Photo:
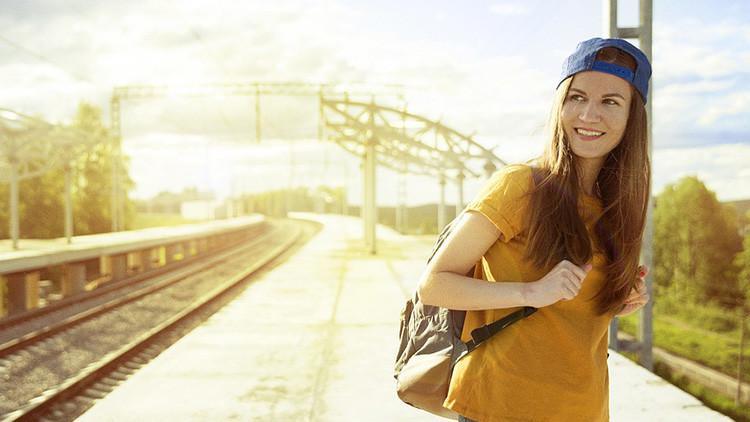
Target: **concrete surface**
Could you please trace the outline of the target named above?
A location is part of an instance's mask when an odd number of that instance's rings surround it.
[[[232,303],[155,359],[78,419],[83,422],[180,421],[294,421],[326,422],[395,421],[424,422],[446,420],[404,405],[396,396],[392,372],[400,310],[406,296],[412,292],[432,243],[430,238],[404,237],[378,226],[378,255],[367,254],[362,239],[363,230],[359,219],[339,216],[307,216],[325,223],[325,228],[296,255],[258,281]],[[718,422],[731,420],[706,408],[695,399],[613,352],[610,358],[612,422],[641,421]]]

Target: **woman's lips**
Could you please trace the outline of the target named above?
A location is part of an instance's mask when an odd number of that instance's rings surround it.
[[[606,133],[604,132],[586,128],[575,128],[575,132],[578,134],[581,139],[586,140],[593,140],[597,139]]]

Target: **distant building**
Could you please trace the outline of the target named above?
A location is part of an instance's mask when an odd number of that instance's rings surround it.
[[[215,200],[195,200],[193,201],[185,201],[181,203],[180,213],[183,218],[193,220],[212,220],[217,218],[217,208],[222,204]]]

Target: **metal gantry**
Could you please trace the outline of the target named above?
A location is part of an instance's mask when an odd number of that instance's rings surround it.
[[[377,84],[355,83],[319,84],[296,82],[257,82],[249,83],[212,84],[181,86],[159,85],[139,85],[114,87],[110,103],[111,132],[113,137],[112,201],[112,232],[124,229],[125,194],[122,187],[121,173],[118,169],[122,160],[121,145],[122,135],[121,108],[124,100],[224,96],[252,96],[255,127],[251,142],[260,142],[262,138],[261,113],[261,96],[304,96],[321,98],[325,95],[344,92],[361,97],[370,97],[375,95],[403,100],[404,94],[404,86],[399,84]],[[318,133],[320,138],[324,129],[319,122]]]
[[[411,173],[435,177],[439,180],[441,191],[438,212],[438,229],[446,225],[445,202],[445,191],[446,179],[451,178],[457,181],[458,193],[457,208],[463,207],[463,181],[466,176],[479,177],[483,172],[490,173],[506,163],[491,151],[472,139],[440,123],[406,111],[405,107],[397,108],[377,104],[373,101],[367,102],[352,101],[346,96],[337,98],[321,96],[321,113],[327,132],[327,138],[351,153],[363,158],[364,187],[363,214],[365,225],[365,240],[371,253],[376,253],[376,240],[375,231],[377,216],[375,194],[375,164],[395,170],[402,174]],[[405,216],[403,200],[405,195],[399,195],[398,219],[402,221]]]

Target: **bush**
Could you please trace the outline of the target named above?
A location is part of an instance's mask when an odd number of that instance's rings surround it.
[[[717,333],[731,333],[739,330],[739,317],[736,311],[715,305],[699,305],[685,301],[679,301],[666,296],[660,296],[655,303],[655,312],[662,316],[666,316],[675,318],[687,324],[706,330]]]

